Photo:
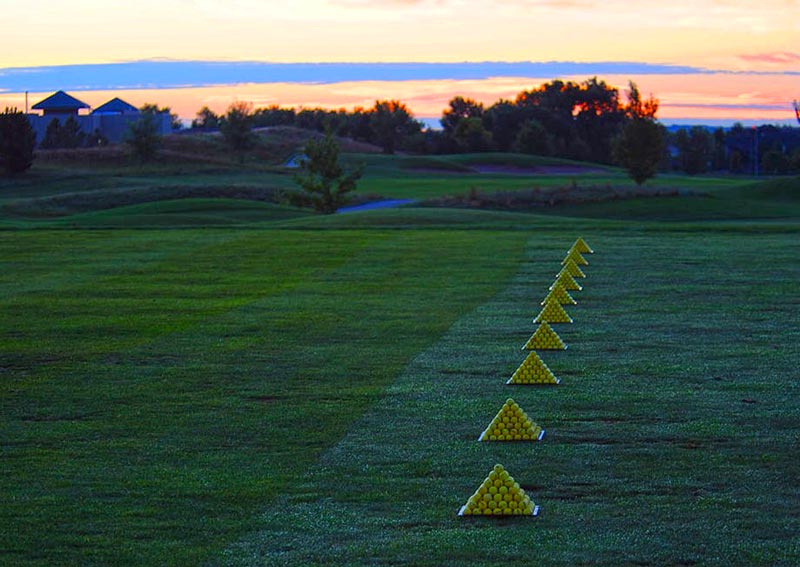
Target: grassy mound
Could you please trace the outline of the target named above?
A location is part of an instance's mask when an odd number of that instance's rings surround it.
[[[114,208],[107,210],[72,215],[53,222],[50,226],[61,226],[95,228],[133,228],[156,227],[224,226],[279,221],[307,216],[311,213],[307,210],[254,201],[235,199],[188,199],[160,201]]]
[[[800,177],[784,177],[772,179],[740,188],[736,193],[743,198],[758,200],[764,200],[782,203],[791,204],[797,203],[800,199]]]
[[[44,218],[61,217],[81,213],[111,209],[143,203],[173,201],[180,199],[205,199],[256,201],[276,203],[281,200],[282,189],[273,187],[219,186],[199,185],[197,186],[150,186],[130,188],[117,188],[61,194],[33,199],[21,199],[6,203],[2,210],[8,215],[27,218]]]

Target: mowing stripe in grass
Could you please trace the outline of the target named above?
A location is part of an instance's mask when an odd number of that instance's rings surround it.
[[[791,255],[794,239],[782,236],[700,235],[586,235],[599,252],[575,313],[576,323],[563,331],[570,351],[546,355],[564,381],[559,388],[514,390],[514,398],[549,432],[545,441],[534,446],[478,443],[474,438],[510,391],[501,384],[520,360],[519,345],[529,334],[534,302],[552,278],[558,260],[551,236],[535,236],[529,243],[530,262],[505,291],[459,320],[442,340],[413,360],[380,401],[280,499],[266,510],[257,529],[218,561],[230,565],[482,565],[547,563],[553,565],[598,564],[796,564],[800,558],[800,474],[794,452],[800,427],[798,368],[800,338],[796,326],[798,266],[780,261]],[[542,507],[542,517],[533,521],[456,518],[456,511],[496,461],[502,463]]]
[[[458,316],[491,295],[518,268],[522,234],[423,231],[419,233],[366,231],[320,232],[237,231],[234,239],[211,243],[199,237],[197,247],[126,270],[114,269],[89,285],[83,276],[98,269],[77,269],[78,282],[66,277],[47,303],[34,293],[17,295],[17,305],[26,305],[25,312],[3,310],[4,317],[29,335],[26,341],[17,340],[5,353],[25,352],[3,385],[2,470],[0,485],[6,500],[0,512],[0,534],[0,559],[19,564],[87,563],[198,564],[250,529],[255,514],[279,494],[293,490],[293,480],[346,431],[354,419],[383,395],[384,388],[419,350],[438,338]],[[160,233],[140,232],[134,237],[158,250]],[[60,357],[58,364],[42,364],[43,353],[52,351]],[[53,233],[24,234],[22,240],[52,239]],[[103,317],[111,318],[101,336],[93,330]],[[77,263],[93,265],[93,257],[76,255]],[[181,235],[190,243],[196,234],[188,230]],[[154,309],[142,309],[154,297]],[[34,260],[31,272],[43,269]]]

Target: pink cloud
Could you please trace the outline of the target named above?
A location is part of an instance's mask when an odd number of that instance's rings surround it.
[[[742,60],[753,63],[761,63],[781,65],[795,63],[800,63],[800,53],[784,52],[769,52],[771,53],[748,54],[743,54],[739,56]]]

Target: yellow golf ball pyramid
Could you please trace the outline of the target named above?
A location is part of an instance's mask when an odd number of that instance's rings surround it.
[[[555,282],[551,285],[549,289],[552,290],[559,282],[567,291],[580,291],[583,289],[575,280],[570,274],[562,270],[557,276]]]
[[[559,384],[560,381],[540,358],[535,351],[531,351],[506,384],[515,385],[541,384],[554,385]]]
[[[537,516],[540,508],[535,505],[527,494],[507,471],[498,463],[475,492],[461,508],[458,513],[459,516]]]
[[[479,441],[524,441],[533,442],[541,440],[544,435],[544,430],[533,422],[521,408],[515,403],[513,399],[509,398],[486,429],[479,435]]]
[[[573,323],[572,319],[558,302],[552,299],[545,304],[545,305],[540,312],[534,319],[534,323],[539,324],[543,322],[552,323]]]
[[[562,305],[577,305],[577,303],[569,294],[562,284],[556,282],[540,304],[544,305],[551,299]]]
[[[584,240],[582,237],[579,237],[572,246],[580,253],[584,253],[593,254],[593,251]]]
[[[567,261],[572,260],[576,264],[580,266],[589,264],[587,260],[575,249],[571,249],[561,263],[563,266]]]
[[[546,321],[542,321],[537,329],[522,348],[524,350],[567,350],[567,346],[558,335]]]
[[[557,275],[559,275],[563,272],[567,272],[571,276],[574,278],[585,278],[586,276],[584,272],[580,268],[572,259],[563,264],[562,268]]]

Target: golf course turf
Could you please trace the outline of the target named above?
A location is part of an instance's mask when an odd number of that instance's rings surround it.
[[[271,204],[187,199],[36,219],[8,213],[0,237],[0,564],[417,565],[636,564],[793,565],[800,562],[800,473],[796,460],[799,421],[798,238],[796,189],[752,189],[712,180],[702,209],[691,210],[692,197],[671,197],[661,223],[646,219],[658,201],[636,200],[558,208],[541,213],[415,208],[370,211],[322,217]],[[520,349],[536,328],[532,322],[568,248],[581,235],[594,250],[569,313],[575,323],[553,325],[569,350],[538,353],[562,383],[551,387],[504,385],[526,354]],[[501,463],[542,510],[537,518],[460,518],[456,514],[496,463]],[[540,443],[479,443],[478,436],[510,396],[548,433]],[[409,186],[387,196],[415,197]]]

